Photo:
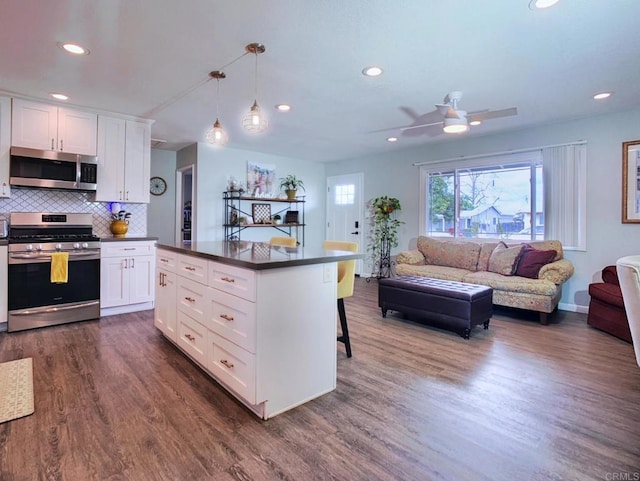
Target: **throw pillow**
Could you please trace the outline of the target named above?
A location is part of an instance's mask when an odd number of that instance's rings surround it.
[[[536,249],[529,244],[525,244],[522,254],[517,266],[515,273],[518,276],[536,279],[538,276],[540,269],[545,265],[553,261],[557,254],[556,250],[542,250]]]
[[[518,261],[524,247],[524,245],[520,244],[509,248],[504,242],[500,242],[494,249],[489,259],[488,267],[488,271],[508,276],[513,275],[516,270]]]

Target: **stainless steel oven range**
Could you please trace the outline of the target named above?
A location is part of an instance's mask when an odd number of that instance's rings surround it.
[[[8,332],[17,331],[97,318],[100,316],[100,239],[93,235],[92,214],[76,213],[11,213],[8,251]],[[51,283],[51,254],[56,252],[69,252],[67,267],[68,279],[66,283]]]

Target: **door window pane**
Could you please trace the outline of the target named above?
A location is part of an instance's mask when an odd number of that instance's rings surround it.
[[[352,184],[347,184],[343,185],[335,185],[335,205],[350,205],[354,203],[355,193],[355,186]]]

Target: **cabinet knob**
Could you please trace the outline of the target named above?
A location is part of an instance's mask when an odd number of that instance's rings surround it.
[[[226,314],[220,314],[219,317],[228,321],[234,321],[234,317]]]
[[[220,363],[227,367],[227,368],[231,369],[235,366],[227,360],[223,360],[225,359],[221,360],[220,359]]]
[[[186,338],[191,341],[195,341],[195,338],[189,334],[185,334],[185,338]]]
[[[192,303],[196,301],[194,298],[188,297],[184,297],[185,301],[186,299],[187,301]]]
[[[53,137],[51,140],[51,150],[55,150],[55,146],[54,145],[55,140]]]
[[[63,139],[60,139],[60,151],[61,151],[65,150],[63,148]]]
[[[229,283],[233,283],[236,281],[232,278],[226,277],[222,277],[221,280]]]
[[[194,271],[197,270],[193,267],[189,266],[185,266],[185,269],[190,271]]]

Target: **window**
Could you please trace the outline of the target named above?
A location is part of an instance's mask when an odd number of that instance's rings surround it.
[[[503,238],[526,240],[559,239],[567,249],[585,249],[586,161],[586,145],[578,143],[554,147],[548,147],[519,153],[487,156],[428,164],[421,164],[421,177],[423,184],[424,203],[421,207],[421,232],[431,236],[482,238]]]
[[[348,184],[344,185],[335,185],[335,205],[350,205],[354,203],[355,193],[355,186],[352,184]]]

